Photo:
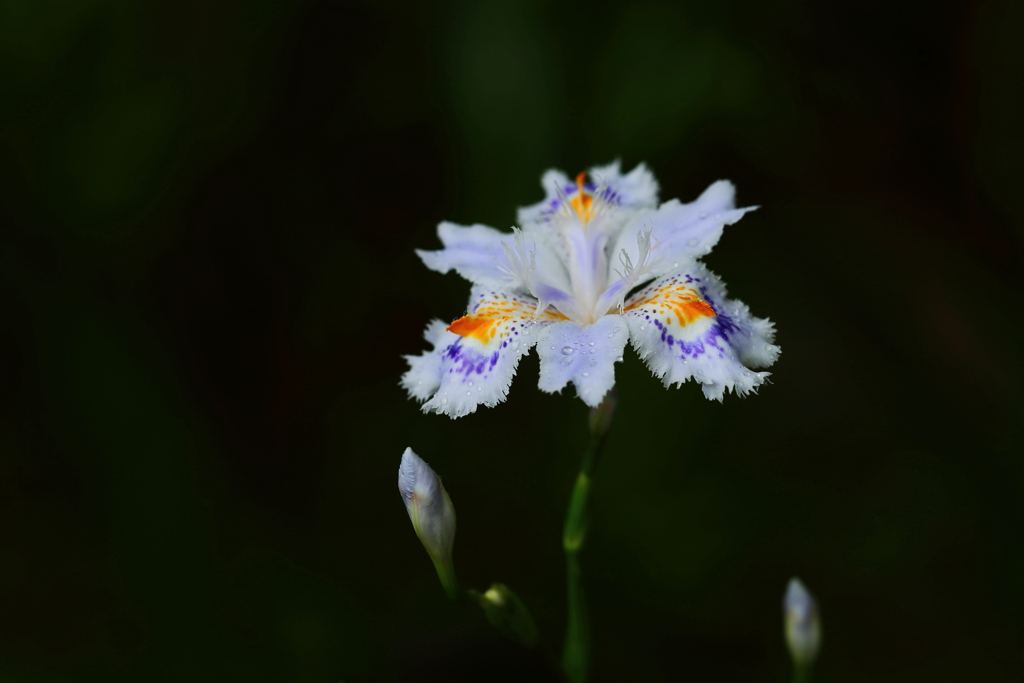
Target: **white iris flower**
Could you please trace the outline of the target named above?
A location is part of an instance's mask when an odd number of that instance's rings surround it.
[[[419,356],[406,356],[410,366],[401,381],[411,396],[425,402],[422,409],[458,417],[474,412],[479,404],[491,407],[505,399],[520,358],[536,345],[540,359],[540,389],[557,393],[571,381],[585,404],[596,407],[614,383],[614,363],[621,361],[627,339],[666,387],[692,379],[701,384],[706,398],[720,400],[729,389],[741,396],[760,387],[770,373],[752,371],[772,365],[779,354],[771,321],[752,317],[746,304],[726,298],[725,285],[698,260],[717,243],[724,229],[755,207],[735,209],[733,184],[725,180],[714,183],[692,204],[672,200],[658,205],[658,184],[643,163],[623,176],[617,162],[579,174],[574,182],[560,171],[548,171],[541,180],[547,195],[541,203],[518,210],[519,227],[508,234],[483,225],[462,226],[444,222],[437,227],[443,250],[417,252],[429,268],[444,273],[454,270],[473,283],[467,314],[448,325],[437,319],[429,323],[424,336],[434,349]]]

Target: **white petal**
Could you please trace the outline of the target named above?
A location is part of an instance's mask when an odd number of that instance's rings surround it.
[[[556,322],[547,326],[539,333],[537,350],[540,358],[540,373],[539,388],[548,392],[559,392],[570,380],[574,384],[580,397],[587,405],[597,406],[615,383],[614,364],[622,359],[622,355],[628,336],[628,327],[620,315],[606,315],[590,326],[568,321]]]
[[[644,163],[640,163],[631,171],[623,176],[620,171],[620,164],[618,160],[608,165],[590,169],[589,174],[599,186],[605,186],[615,195],[605,198],[620,205],[632,208],[651,207],[657,206],[659,186],[653,175]]]
[[[629,325],[631,342],[651,370],[666,386],[683,383],[692,378],[703,385],[703,392],[708,399],[722,400],[724,393],[730,390],[742,396],[760,386],[771,373],[753,372],[750,368],[770,366],[778,357],[779,348],[773,344],[774,330],[770,321],[752,318],[746,305],[725,298],[724,284],[700,263],[694,263],[682,272],[656,281],[626,301],[624,317]]]
[[[514,295],[475,286],[472,294],[469,314],[448,326],[454,333],[455,340],[441,350],[439,387],[433,397],[422,406],[424,411],[445,414],[455,418],[474,412],[480,404],[493,407],[505,399],[520,358],[536,343],[536,332],[542,327],[562,317],[550,311],[535,317],[537,301],[529,297]]]
[[[406,389],[410,396],[422,402],[426,400],[435,393],[440,385],[442,372],[441,368],[442,352],[452,343],[458,340],[459,336],[446,331],[447,324],[438,319],[434,319],[428,325],[424,333],[424,337],[431,345],[433,349],[418,356],[408,355],[404,357],[409,364],[410,368],[401,378],[401,385]]]
[[[560,198],[575,190],[575,185],[563,172],[552,169],[544,173],[541,180],[541,185],[545,193],[545,198],[540,203],[525,207],[520,207],[517,214],[517,220],[520,226],[541,220],[547,215],[557,210],[560,204]]]
[[[511,241],[512,235],[478,223],[467,227],[448,222],[441,222],[438,227],[438,235],[445,248],[435,251],[415,250],[428,268],[445,274],[453,269],[460,275],[475,284],[489,286],[502,286],[507,284],[507,276],[499,269],[506,259],[502,241],[507,240]]]
[[[746,213],[758,207],[734,208],[735,187],[728,181],[717,181],[707,188],[697,200],[688,204],[683,204],[676,200],[667,201],[655,211],[642,211],[633,220],[630,225],[619,234],[613,253],[617,254],[624,249],[632,258],[636,257],[636,234],[642,230],[650,229],[653,244],[648,272],[648,277],[659,277],[677,272],[691,260],[709,253],[719,240],[725,226],[735,223]]]

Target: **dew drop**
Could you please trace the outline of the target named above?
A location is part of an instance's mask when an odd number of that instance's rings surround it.
[[[469,382],[468,380],[468,385],[471,386],[473,386],[473,382],[471,379]]]
[[[595,342],[594,341],[590,341],[589,344],[589,346],[595,346]]]
[[[699,217],[700,219],[704,219],[708,216],[707,212],[700,212]]]
[[[687,246],[692,247],[696,246],[698,243],[698,239],[696,238],[690,238],[687,242]]]
[[[443,397],[441,400],[442,405],[446,404],[448,403],[448,399]]]
[[[471,396],[471,391],[467,391],[466,394],[467,396]]]
[[[613,338],[614,334],[615,333],[610,333],[606,336],[609,338]]]
[[[645,330],[645,326],[642,325],[639,327],[640,331],[644,331]]]
[[[613,327],[613,333],[617,333],[621,330],[620,329],[619,327],[615,327],[614,329]]]
[[[569,346],[565,346],[561,348],[561,353],[564,355],[569,355],[573,353],[573,348]],[[551,347],[552,349],[555,347]]]
[[[589,373],[587,372],[583,372],[582,375],[584,377],[589,377]]]
[[[625,359],[621,356],[620,356],[616,359],[617,362],[621,362]]]
[[[568,365],[571,363],[571,359],[569,358],[564,358],[561,360],[561,364],[564,365]]]

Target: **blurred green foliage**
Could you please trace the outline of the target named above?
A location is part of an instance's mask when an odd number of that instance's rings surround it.
[[[788,676],[779,606],[788,578],[798,574],[819,599],[825,627],[818,681],[1019,681],[1024,614],[1021,250],[1023,14],[1015,3],[646,2],[579,6],[549,2],[348,3],[241,0],[235,3],[5,0],[0,2],[0,288],[6,333],[0,336],[0,681],[165,681],[554,680],[565,614],[560,524],[586,434],[585,407],[570,394],[549,397],[535,389],[536,359],[524,360],[507,404],[456,421],[421,414],[397,386],[405,353],[419,353],[427,320],[461,315],[469,288],[456,277],[427,272],[412,251],[435,246],[438,220],[510,226],[516,207],[540,199],[539,174],[551,166],[573,172],[614,159],[651,164],[667,198],[691,199],[718,177],[737,182],[741,203],[764,207],[729,229],[707,262],[756,313],[776,320],[784,353],[762,395],[710,405],[693,386],[664,391],[631,351],[619,372],[620,407],[595,484],[592,530],[583,561],[594,624],[596,680],[782,681]],[[531,607],[542,645],[528,654],[487,628],[479,611],[448,604],[394,489],[398,461],[411,445],[442,475],[460,516],[455,561],[464,585],[508,584]]]

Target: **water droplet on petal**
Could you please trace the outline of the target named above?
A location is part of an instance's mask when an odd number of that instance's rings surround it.
[[[704,219],[708,216],[707,212],[700,212],[699,217],[700,219]]]
[[[614,334],[612,333],[610,333],[606,336],[609,338],[613,338]]]
[[[448,399],[446,398],[442,398],[441,401],[442,405],[446,404],[448,403]]]
[[[696,238],[690,238],[687,242],[687,246],[692,247],[696,246],[698,243],[698,239]]]
[[[616,359],[617,362],[621,362],[625,359],[621,356],[620,356]]]
[[[569,358],[564,358],[561,360],[561,364],[564,365],[568,365],[571,363],[571,359]]]
[[[587,372],[585,372],[581,374],[583,375],[581,376],[585,377],[589,377],[589,373]]]
[[[572,347],[568,346],[564,346],[561,350],[562,355],[569,355],[573,353],[573,351]],[[552,349],[554,348],[553,346]]]
[[[471,391],[467,391],[466,394],[467,396],[471,396]]]
[[[471,386],[473,386],[473,382],[471,379],[469,382],[468,380],[468,385]]]
[[[595,342],[594,341],[590,341],[589,344],[589,346],[595,346]]]
[[[613,327],[613,333],[617,333],[621,330],[620,329],[619,327],[615,327],[614,329]]]
[[[642,325],[639,327],[640,331],[644,331],[645,330],[645,326]]]

